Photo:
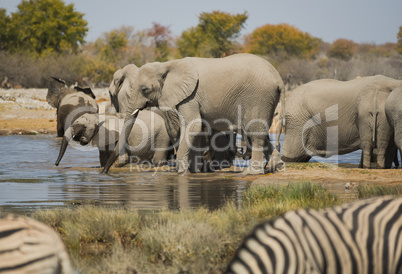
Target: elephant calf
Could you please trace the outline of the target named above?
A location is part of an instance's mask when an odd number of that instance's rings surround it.
[[[74,122],[66,131],[60,148],[60,152],[57,160],[55,164],[58,165],[65,153],[68,143],[72,139],[78,142],[82,145],[87,145],[88,143],[99,148],[100,162],[103,168],[110,154],[113,150],[123,129],[124,120],[115,115],[107,114],[94,114],[86,113],[79,117]],[[128,148],[124,157],[119,159],[119,165],[127,164],[130,156],[132,160],[144,162],[150,161],[158,165],[166,162],[168,152],[170,144],[170,140],[166,131],[163,118],[154,112],[149,110],[144,110],[139,113],[138,118],[129,135],[128,142]]]
[[[98,106],[95,100],[95,96],[90,88],[85,88],[75,87],[74,89],[67,87],[66,82],[60,79],[52,77],[50,80],[48,91],[46,98],[49,105],[57,109],[57,137],[63,137],[65,129],[71,125],[78,117],[85,113],[98,113]]]

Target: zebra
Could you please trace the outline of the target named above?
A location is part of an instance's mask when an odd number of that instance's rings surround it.
[[[72,269],[68,255],[62,241],[56,232],[49,227],[39,222],[29,218],[10,214],[0,213],[0,273],[72,273]]]
[[[237,250],[234,257],[227,268],[226,273],[397,273],[402,274],[402,198],[385,196],[362,200],[322,210],[302,209],[288,212],[276,218],[264,222],[256,226],[250,236],[246,237],[242,244]]]

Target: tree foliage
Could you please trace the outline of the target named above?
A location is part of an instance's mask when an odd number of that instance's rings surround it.
[[[210,57],[219,57],[231,54],[235,47],[234,39],[238,37],[248,17],[247,13],[232,15],[233,14],[218,11],[214,11],[210,13],[205,12],[200,14],[198,25],[187,30],[182,33],[181,37],[177,40],[176,44],[180,53],[183,57],[187,56]]]
[[[402,54],[402,26],[400,26],[399,29],[399,31],[397,35],[397,44],[396,49],[399,54]]]
[[[351,40],[345,39],[338,39],[333,42],[333,43],[328,52],[328,56],[336,58],[343,60],[349,60],[354,54],[356,50],[357,45]]]
[[[8,37],[7,30],[10,18],[8,17],[5,9],[0,9],[0,50],[5,50],[8,44]]]
[[[47,52],[76,52],[80,44],[84,44],[84,38],[88,30],[87,23],[83,18],[84,14],[75,11],[73,4],[65,5],[62,0],[23,0],[18,6],[18,11],[12,14],[9,19],[8,26],[6,30],[6,41],[1,40],[1,44],[6,45],[6,49],[13,52],[20,51],[27,51],[41,54]],[[4,15],[2,11],[0,14],[0,21],[4,21]],[[4,39],[2,35],[0,39]]]
[[[168,26],[167,27],[155,22],[153,22],[152,29],[151,27],[148,31],[148,36],[152,37],[153,41],[155,47],[156,61],[163,62],[168,60],[169,53],[169,41],[171,38],[171,32]]]
[[[250,36],[249,43],[249,52],[251,53],[263,55],[278,55],[285,54],[290,57],[301,57],[306,58],[311,56],[318,52],[321,40],[301,31],[295,27],[287,24],[280,24],[276,25],[268,24],[254,30]]]

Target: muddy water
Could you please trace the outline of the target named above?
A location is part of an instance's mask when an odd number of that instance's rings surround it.
[[[100,173],[98,153],[97,149],[77,145],[69,147],[59,167],[53,166],[60,147],[61,139],[54,136],[44,135],[37,136],[12,136],[0,137],[0,204],[3,208],[15,210],[21,209],[44,208],[58,206],[68,206],[75,204],[121,205],[142,209],[184,209],[204,206],[211,209],[219,208],[228,200],[239,202],[249,182],[230,178],[224,174],[217,176],[213,174],[198,174],[182,176],[177,176],[175,172],[163,171],[156,173],[145,166],[140,173],[135,169],[123,169],[119,171],[114,171],[107,175]]]
[[[145,167],[140,170],[127,168],[116,170],[106,175],[101,173],[99,165],[98,149],[76,145],[69,147],[59,167],[53,166],[59,151],[61,140],[53,135],[38,135],[36,136],[8,136],[0,137],[0,205],[4,210],[23,211],[38,208],[51,208],[57,206],[62,207],[83,204],[110,205],[121,205],[141,209],[169,209],[173,210],[195,208],[202,206],[212,209],[220,208],[227,200],[239,203],[250,182],[241,178],[238,174],[231,172],[221,172],[217,174],[190,174],[183,176],[179,176],[172,170],[164,170],[156,173]],[[330,158],[328,162],[341,161],[358,162],[361,153],[356,153],[340,158]],[[236,161],[237,166],[246,166],[247,162]]]

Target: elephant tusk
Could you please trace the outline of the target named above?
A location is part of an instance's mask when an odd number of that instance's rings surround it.
[[[133,110],[135,111],[131,114],[132,116],[137,114],[139,111],[139,109],[135,109],[137,110]]]

